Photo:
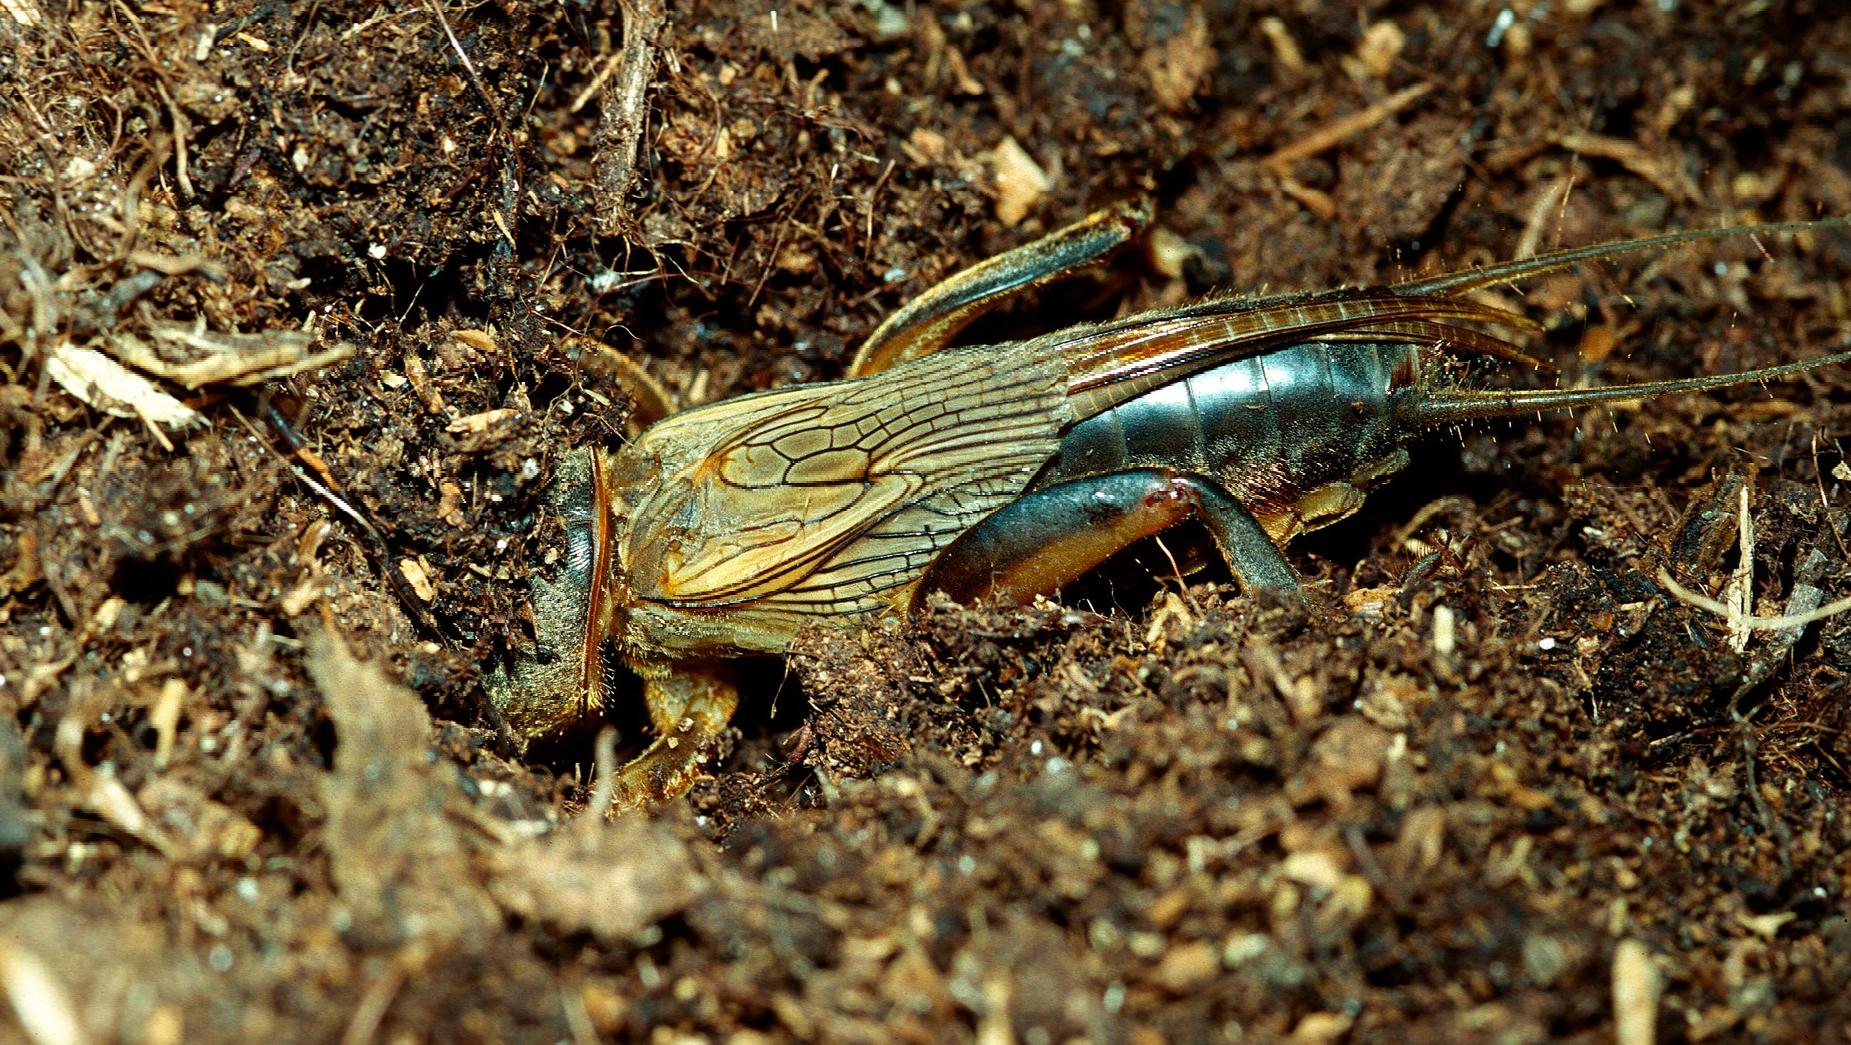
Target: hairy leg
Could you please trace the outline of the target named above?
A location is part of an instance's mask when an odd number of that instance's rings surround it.
[[[718,660],[676,664],[674,672],[645,680],[644,701],[657,737],[643,753],[620,769],[614,783],[613,808],[621,810],[633,809],[648,803],[679,797],[689,789],[718,751],[719,743],[738,703],[737,681],[731,666]]]

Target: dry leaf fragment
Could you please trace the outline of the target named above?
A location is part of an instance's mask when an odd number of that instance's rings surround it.
[[[489,890],[502,907],[525,918],[549,922],[571,932],[588,932],[601,941],[622,942],[642,929],[687,907],[699,894],[694,865],[684,845],[665,826],[638,816],[607,824],[597,819],[582,819],[544,838],[518,841],[500,853],[499,867],[489,881]]]
[[[60,387],[88,405],[115,416],[129,418],[138,417],[151,424],[160,424],[177,429],[197,423],[201,417],[196,411],[100,351],[78,347],[67,342],[53,348],[46,361],[47,373]]]
[[[195,356],[189,362],[172,362],[132,335],[120,334],[111,339],[110,350],[119,359],[146,372],[195,389],[211,384],[248,385],[281,378],[344,360],[353,354],[353,345],[342,343],[320,351],[311,351],[314,335],[298,330],[271,330],[249,333],[209,331],[201,324],[163,323],[152,328],[153,337],[172,353]]]
[[[23,27],[31,28],[37,25],[42,21],[42,17],[33,0],[0,0],[0,9],[4,9],[17,22]]]

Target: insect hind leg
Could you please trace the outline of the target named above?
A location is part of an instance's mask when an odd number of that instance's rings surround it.
[[[929,592],[942,591],[959,601],[996,600],[1024,603],[1039,595],[1050,595],[1097,567],[1116,552],[1193,517],[1205,525],[1244,591],[1297,592],[1297,577],[1257,519],[1217,482],[1208,477],[1165,469],[1139,468],[1070,480],[1024,495],[970,529],[937,556],[915,591],[915,608]]]

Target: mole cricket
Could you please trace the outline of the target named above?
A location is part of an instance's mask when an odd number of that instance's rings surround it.
[[[1280,550],[1294,537],[1354,514],[1371,488],[1409,464],[1408,446],[1421,432],[1461,422],[1782,379],[1851,360],[1851,353],[1719,375],[1580,389],[1476,390],[1449,383],[1448,358],[1486,357],[1547,369],[1549,364],[1492,330],[1537,333],[1536,321],[1463,295],[1588,262],[1704,241],[1846,228],[1848,218],[1691,230],[1585,247],[1392,285],[1262,297],[1222,296],[1000,344],[952,347],[961,329],[999,303],[1099,263],[1138,237],[1151,218],[1147,205],[1118,205],[953,275],[894,313],[862,344],[845,379],[757,392],[673,414],[669,396],[633,363],[617,365],[647,427],[623,446],[577,448],[562,460],[545,506],[565,527],[568,551],[555,575],[534,580],[536,655],[488,676],[489,696],[513,731],[529,739],[551,734],[602,709],[619,666],[640,675],[653,742],[617,774],[617,805],[632,806],[685,793],[711,755],[738,703],[731,658],[785,652],[800,629],[817,622],[851,626],[882,614],[910,614],[934,590],[958,600],[1026,600],[1056,591],[1131,544],[1190,519],[1204,526],[1242,590],[1295,591],[1298,580]]]

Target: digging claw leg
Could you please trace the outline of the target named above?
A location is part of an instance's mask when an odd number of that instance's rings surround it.
[[[720,662],[705,662],[694,665],[678,665],[674,673],[646,680],[644,695],[656,738],[644,752],[617,772],[613,789],[613,809],[621,811],[682,796],[703,773],[714,756],[739,700],[736,680],[730,666]]]

